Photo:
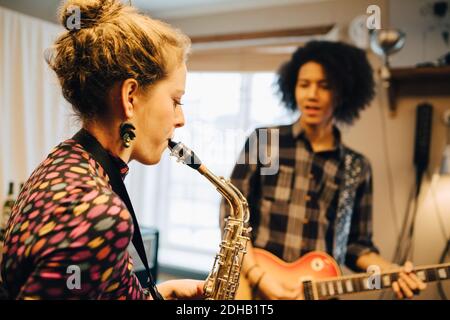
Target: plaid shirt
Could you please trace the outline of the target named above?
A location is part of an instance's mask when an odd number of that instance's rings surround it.
[[[260,175],[261,165],[251,164],[247,160],[244,164],[236,163],[231,176],[231,181],[248,200],[250,209],[250,224],[253,230],[251,236],[253,245],[271,252],[287,262],[292,262],[308,252],[316,250],[325,251],[331,255],[333,250],[334,224],[339,195],[339,190],[344,174],[343,157],[348,148],[342,144],[339,130],[334,127],[335,147],[332,151],[314,152],[300,124],[300,120],[291,125],[266,128],[270,130],[279,129],[279,171],[274,175]],[[372,242],[372,174],[369,161],[362,155],[356,154],[361,158],[363,165],[359,187],[357,187],[345,262],[348,267],[359,272],[355,262],[361,255],[371,252],[379,252]],[[224,218],[229,215],[229,206],[222,200],[220,219],[222,230],[224,225]],[[249,141],[248,139],[240,156],[249,159]]]

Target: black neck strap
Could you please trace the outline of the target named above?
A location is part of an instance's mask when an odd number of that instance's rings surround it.
[[[101,165],[106,172],[110,180],[110,183],[114,192],[118,195],[125,204],[132,217],[134,226],[134,230],[132,242],[139,256],[145,267],[148,278],[148,288],[152,296],[156,300],[164,300],[158,291],[152,276],[150,270],[139,226],[133,207],[119,171],[110,156],[97,140],[88,132],[84,129],[82,129],[72,138],[78,143],[83,146],[84,149],[91,154],[94,159]]]

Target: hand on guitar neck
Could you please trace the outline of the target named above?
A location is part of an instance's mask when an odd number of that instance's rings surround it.
[[[363,270],[367,270],[371,266],[375,265],[380,267],[381,271],[402,270],[399,274],[398,280],[392,283],[392,288],[396,295],[398,299],[408,298],[412,298],[413,296],[426,288],[426,284],[416,276],[413,272],[413,265],[411,261],[407,261],[403,267],[393,264],[383,258],[379,255],[375,253],[370,253],[360,257],[357,262],[358,267]]]
[[[412,272],[413,268],[413,262],[407,261],[403,267],[404,272],[400,272],[399,275],[400,276],[399,280],[393,283],[392,287],[398,299],[408,298],[411,299],[414,295],[419,293],[426,288],[426,284],[416,276],[416,274]]]

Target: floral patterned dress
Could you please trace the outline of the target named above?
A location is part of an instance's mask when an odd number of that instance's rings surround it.
[[[127,208],[110,186],[108,177],[101,165],[74,140],[67,140],[56,147],[32,174],[24,186],[15,204],[8,224],[0,269],[2,278],[10,296],[17,299],[149,299],[149,294],[141,286],[133,271],[132,261],[127,250],[133,235],[133,221]],[[111,155],[124,179],[129,168],[122,160]]]

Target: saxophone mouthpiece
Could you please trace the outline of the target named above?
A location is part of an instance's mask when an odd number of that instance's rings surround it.
[[[171,152],[170,155],[176,157],[178,162],[179,161],[196,170],[198,170],[202,164],[200,159],[197,157],[193,151],[180,142],[175,142],[169,138],[168,142],[168,146]]]
[[[170,139],[168,141],[169,148],[172,152],[172,150],[177,144],[177,143]]]

